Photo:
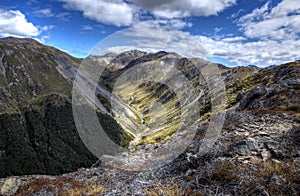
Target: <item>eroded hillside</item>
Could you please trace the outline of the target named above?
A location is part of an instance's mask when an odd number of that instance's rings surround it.
[[[61,194],[88,195],[216,195],[297,195],[300,191],[300,121],[299,117],[300,61],[292,62],[267,68],[258,68],[253,66],[229,68],[218,64],[213,65],[219,68],[219,75],[225,87],[226,101],[213,111],[206,71],[198,69],[212,64],[201,59],[194,65],[192,60],[183,58],[176,54],[167,52],[149,53],[131,51],[120,54],[110,54],[103,56],[90,56],[86,61],[106,68],[99,81],[89,81],[98,83],[96,94],[100,110],[107,115],[98,118],[107,122],[111,120],[111,115],[124,128],[125,132],[119,127],[113,128],[108,124],[108,134],[120,129],[111,136],[114,142],[126,145],[131,139],[131,150],[118,156],[104,156],[88,169],[81,168],[76,172],[53,176],[43,176],[39,175],[19,177],[10,177],[0,180],[1,194],[36,195]],[[215,142],[208,152],[202,154],[201,148],[214,114],[223,112],[225,120],[220,134],[212,136]],[[50,102],[56,106],[45,104],[45,108],[32,103],[27,108],[44,108],[41,113],[45,120],[54,113],[64,114],[65,110],[61,111],[61,105],[70,108],[70,104],[58,103],[56,98]],[[68,81],[73,81],[77,65],[67,66],[69,61],[61,56],[59,73]],[[65,124],[53,118],[45,124],[30,123],[38,126],[47,126],[42,130],[52,130],[49,138],[59,130],[64,130]],[[165,84],[175,84],[180,79],[175,70],[179,70],[191,86],[178,85],[179,91]],[[41,141],[39,132],[28,132],[29,136],[22,142],[35,143],[29,140]],[[165,161],[163,157],[168,157],[172,148],[184,151],[180,155],[172,157],[172,161]],[[179,121],[182,113],[187,113],[188,125],[181,131]],[[191,111],[199,104],[199,113],[187,112],[180,107],[186,101]],[[197,96],[181,96],[189,92],[187,87],[193,88]],[[185,145],[181,137],[182,133],[187,133],[186,137],[192,140]],[[143,81],[145,77],[159,78],[161,82]],[[39,116],[33,109],[27,114],[31,116]],[[158,69],[157,63],[161,64],[164,69]],[[52,127],[53,123],[61,128],[57,129]],[[30,126],[29,122],[23,126]],[[141,65],[143,70],[139,71]]]

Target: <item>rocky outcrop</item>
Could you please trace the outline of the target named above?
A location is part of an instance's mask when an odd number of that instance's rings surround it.
[[[257,102],[254,105],[253,102],[254,102],[261,97],[266,95],[267,93],[267,89],[263,87],[256,87],[256,88],[247,92],[243,95],[239,94],[237,96],[237,101],[240,101],[240,104],[239,109],[243,110],[244,109],[249,108],[253,109],[262,108],[263,106],[261,103]]]
[[[232,144],[231,146],[230,144],[230,151],[234,153],[235,154],[247,156],[247,155],[251,155],[253,153],[251,152],[256,152],[257,150],[257,148],[255,142],[251,140],[243,140]]]
[[[147,54],[147,52],[145,52],[137,50],[132,50],[130,51],[124,52],[117,55],[113,57],[111,61],[110,61],[108,66],[114,69],[122,69],[126,66],[132,61],[141,57]]]

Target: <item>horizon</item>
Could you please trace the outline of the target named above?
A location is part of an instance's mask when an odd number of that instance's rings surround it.
[[[125,52],[133,51],[137,50],[138,51],[145,52],[148,54],[153,54],[161,52],[174,53],[181,56],[183,58],[190,58],[183,55],[179,54],[175,52],[164,50],[153,52],[141,49],[130,49],[119,53],[115,52],[109,52],[101,54],[88,54],[87,56],[83,57],[77,57],[71,54],[66,51],[60,49],[54,46],[48,45],[39,41],[39,40],[32,38],[25,38],[19,37],[10,36],[6,37],[0,37],[0,40],[13,38],[14,39],[29,39],[35,41],[36,41],[41,44],[48,47],[53,47],[60,51],[65,53],[75,58],[81,59],[83,60],[88,57],[91,56],[97,56],[101,57],[110,54],[114,54],[118,55]],[[215,57],[211,57],[207,59],[201,59],[212,63],[219,64],[220,64],[228,68],[241,67],[246,67],[250,66],[260,68],[268,68],[274,66],[278,66],[284,64],[295,62],[300,60],[300,58],[298,59],[293,60],[280,63],[281,64],[275,64],[266,66],[252,65],[254,64],[244,65],[229,65],[225,63],[222,62],[226,61],[225,62],[227,61],[223,59],[219,59]]]

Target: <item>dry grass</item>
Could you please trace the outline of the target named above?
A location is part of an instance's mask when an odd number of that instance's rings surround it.
[[[235,183],[239,181],[239,177],[237,174],[235,165],[228,161],[223,161],[225,162],[218,162],[215,167],[211,172],[210,180],[211,178],[211,180],[220,182],[224,183],[235,182]]]
[[[78,181],[71,178],[66,177],[62,177],[60,178],[55,179],[45,178],[39,178],[34,180],[19,188],[16,194],[17,195],[33,195],[36,193],[46,191],[44,192],[49,192],[54,193],[57,195],[67,196],[71,195],[72,196],[82,196],[86,195],[93,196],[104,194],[105,190],[101,185],[95,183],[93,184],[87,185],[83,182]]]
[[[273,176],[277,175],[282,177],[289,181],[294,181],[292,180],[300,179],[300,173],[297,172],[297,169],[294,163],[292,162],[285,164],[279,162],[271,161],[267,161],[266,163],[261,165],[258,169],[257,177],[266,179]]]
[[[101,195],[105,193],[105,189],[100,185],[96,184],[93,184],[86,187],[82,188],[80,188],[76,187],[71,189],[67,191],[62,195],[64,195],[69,196],[67,195],[78,196],[83,196],[87,195],[92,196]]]
[[[245,164],[232,160],[226,160],[228,161],[212,162],[202,171],[191,178],[197,179],[201,179],[201,181],[197,188],[206,194],[216,194],[221,192],[227,195],[267,195],[265,196],[274,195],[294,195],[300,191],[299,186],[300,172],[299,165],[297,165],[291,160],[282,161],[282,162],[271,160],[264,162],[253,162],[250,164]]]
[[[177,184],[178,183],[173,182],[169,184],[163,184],[159,182],[158,181],[157,186],[150,188],[145,189],[144,192],[147,196],[180,196],[202,196],[203,194],[190,189],[185,189]]]
[[[255,195],[259,194],[262,195],[291,195],[297,193],[297,186],[294,182],[300,179],[300,175],[299,170],[295,164],[291,161],[287,161],[286,163],[272,161],[270,160],[264,163],[260,163],[254,166],[255,169],[244,168],[245,173],[244,174],[244,181],[242,182],[240,190],[242,194]]]

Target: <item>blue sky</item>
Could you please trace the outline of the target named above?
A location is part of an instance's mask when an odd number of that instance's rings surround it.
[[[106,40],[107,48],[101,52],[120,52],[134,48],[152,51],[171,48],[176,48],[182,55],[192,56],[198,53],[209,60],[233,66],[254,64],[262,67],[294,60],[300,58],[300,0],[272,0],[268,1],[262,0],[213,0],[159,0],[155,1],[143,0],[47,0],[41,1],[35,0],[0,0],[0,37],[10,36],[34,38],[45,44],[54,46],[76,57],[85,57],[94,46],[105,38],[117,32],[125,30],[113,37],[119,41],[110,39]],[[136,40],[128,43],[128,38]],[[115,42],[112,44],[107,42]],[[125,29],[134,28],[131,30]]]

